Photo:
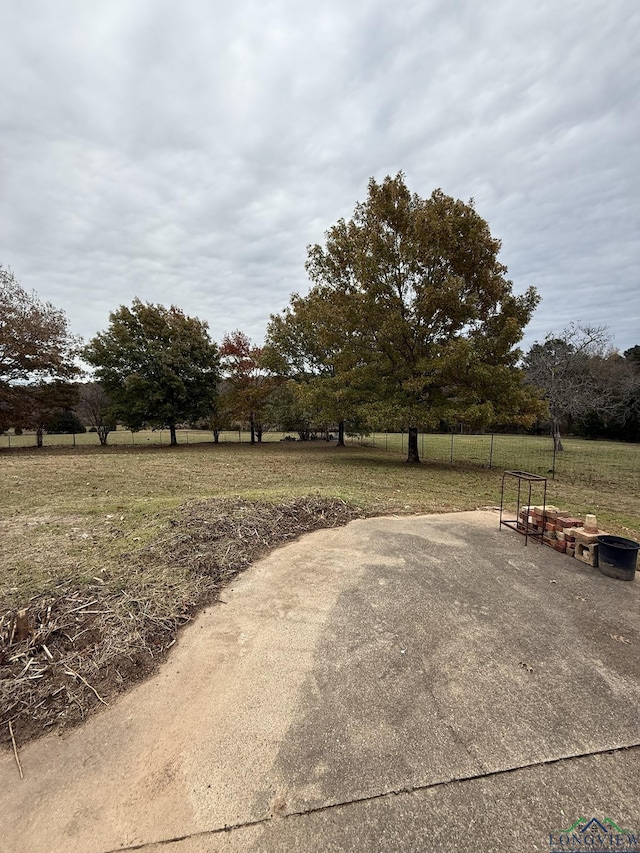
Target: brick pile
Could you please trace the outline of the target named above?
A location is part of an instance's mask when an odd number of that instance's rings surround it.
[[[541,542],[559,552],[575,558],[593,567],[598,567],[598,549],[597,536],[607,535],[605,531],[598,529],[595,515],[587,515],[584,521],[575,517],[555,506],[524,506],[519,509],[518,529],[538,536]]]

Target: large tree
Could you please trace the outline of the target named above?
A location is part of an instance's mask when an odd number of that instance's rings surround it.
[[[174,305],[168,308],[135,299],[131,308],[123,306],[111,314],[109,328],[95,337],[84,350],[84,359],[95,368],[96,376],[112,402],[114,415],[132,430],[148,425],[170,428],[171,445],[177,444],[176,425],[183,421],[194,421],[209,414],[215,396],[219,373],[219,357],[217,345],[210,340],[207,322],[186,315]]]
[[[517,418],[528,419],[537,409],[532,393],[524,388],[516,365],[521,352],[516,347],[539,299],[532,287],[522,296],[514,296],[505,266],[498,261],[500,242],[491,236],[488,224],[476,212],[472,202],[464,203],[436,190],[427,200],[410,193],[401,173],[380,183],[371,178],[366,202],[357,204],[351,220],[339,220],[326,234],[326,244],[309,247],[307,269],[314,286],[333,305],[332,346],[348,356],[338,359],[338,377],[369,400],[369,417],[408,428],[408,462],[418,462],[418,426],[436,426],[440,420],[461,420],[475,427]]]
[[[48,302],[44,302],[34,293],[29,293],[22,288],[11,271],[0,266],[0,409],[4,409],[4,419],[11,418],[10,412],[16,402],[24,402],[23,398],[12,392],[12,386],[46,381],[71,379],[80,372],[75,359],[79,351],[80,339],[70,333],[66,314]]]

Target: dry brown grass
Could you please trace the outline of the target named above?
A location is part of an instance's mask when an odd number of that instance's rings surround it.
[[[212,499],[189,502],[170,518],[167,526],[153,542],[140,550],[121,554],[118,574],[106,567],[87,584],[77,585],[71,577],[63,578],[47,592],[35,594],[21,604],[28,613],[30,633],[23,641],[16,641],[16,610],[5,610],[0,619],[0,722],[4,724],[4,740],[9,740],[9,720],[20,743],[54,725],[65,725],[81,720],[100,703],[106,704],[118,691],[148,674],[175,640],[176,631],[200,605],[213,601],[220,587],[260,556],[308,531],[344,524],[363,513],[337,499],[297,498],[286,502],[272,503],[239,499]]]
[[[0,451],[0,468],[6,487],[0,512],[0,740],[9,741],[7,722],[12,719],[19,743],[49,727],[77,721],[116,693],[152,670],[174,639],[176,631],[204,601],[212,601],[221,584],[267,550],[307,530],[345,522],[358,515],[455,511],[498,503],[501,473],[467,464],[456,468],[444,463],[407,467],[401,456],[373,448],[354,446],[339,450],[328,444],[271,443],[264,445],[192,445],[175,448],[54,448]],[[550,482],[549,500],[577,514],[596,509],[601,526],[636,539],[640,534],[640,496],[634,489]],[[11,642],[13,617],[19,608],[28,608],[33,632],[23,643]]]

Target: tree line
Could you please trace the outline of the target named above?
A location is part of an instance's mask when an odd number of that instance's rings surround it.
[[[453,199],[437,189],[427,199],[409,191],[402,173],[379,182],[370,179],[366,201],[357,204],[350,220],[340,219],[325,235],[325,243],[308,247],[306,268],[312,286],[306,295],[293,294],[284,310],[271,316],[263,345],[257,346],[240,329],[225,335],[220,345],[211,340],[207,323],[173,306],[168,308],[136,299],[110,313],[109,326],[85,345],[71,333],[64,313],[23,290],[11,272],[0,267],[0,428],[25,426],[35,430],[40,444],[43,432],[74,420],[94,427],[103,445],[119,422],[133,431],[147,426],[168,428],[174,445],[179,424],[211,428],[216,442],[221,431],[235,425],[250,429],[252,443],[260,442],[265,429],[296,431],[301,439],[334,433],[341,445],[346,431],[405,430],[408,434],[408,462],[418,462],[418,430],[448,429],[461,424],[468,429],[538,429],[546,421],[559,443],[561,431],[580,428],[639,441],[640,346],[620,355],[611,350],[605,328],[573,326],[534,345],[525,356],[517,346],[539,300],[534,288],[516,296],[498,257],[500,245],[472,204]],[[94,370],[91,381],[81,382],[80,357]]]

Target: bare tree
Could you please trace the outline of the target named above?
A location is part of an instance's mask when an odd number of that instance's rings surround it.
[[[111,411],[111,402],[100,383],[93,382],[80,385],[80,400],[76,410],[85,423],[95,428],[101,445],[106,446],[109,432],[116,428],[116,423]]]
[[[613,412],[618,402],[614,385],[609,378],[614,365],[615,352],[611,348],[611,339],[606,326],[594,326],[572,323],[558,334],[548,334],[542,343],[536,342],[525,357],[523,363],[527,382],[537,388],[548,405],[552,433],[556,450],[562,450],[561,427],[573,418],[579,419],[594,411],[601,413]]]

